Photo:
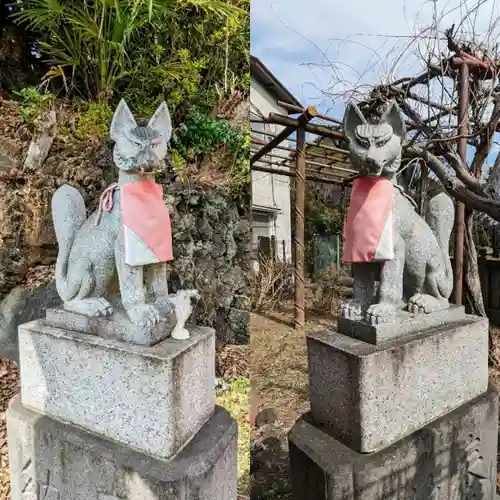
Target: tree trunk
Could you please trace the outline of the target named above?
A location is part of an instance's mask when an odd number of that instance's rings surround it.
[[[486,317],[486,312],[483,298],[479,273],[478,258],[473,236],[473,224],[474,212],[467,209],[465,219],[464,278],[464,288],[465,298],[471,313],[479,316]],[[495,342],[490,329],[489,332],[489,361],[495,366],[500,365],[500,360],[496,354]]]

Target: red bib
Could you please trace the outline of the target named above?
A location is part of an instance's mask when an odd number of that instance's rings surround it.
[[[343,261],[352,263],[393,260],[394,256],[394,210],[395,190],[393,184],[385,178],[360,177],[353,181],[351,198],[344,230],[344,238]]]
[[[168,210],[164,203],[162,186],[150,181],[128,183],[120,187],[120,199],[121,215],[124,226],[125,256],[126,263],[130,265],[142,265],[173,260],[171,224]]]

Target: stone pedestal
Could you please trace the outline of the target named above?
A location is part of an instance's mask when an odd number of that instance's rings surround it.
[[[184,341],[166,340],[151,347],[139,346],[82,333],[46,326],[42,319],[19,326],[21,392],[23,405],[40,413],[83,428],[159,458],[170,458],[199,430],[212,414],[215,402],[215,337],[212,329],[199,327],[191,330],[191,339]]]
[[[291,430],[289,435],[293,500],[469,500],[496,500],[496,469],[498,410],[498,394],[492,386],[486,393],[383,450],[372,454],[361,454],[344,445],[330,435],[327,430],[312,422],[309,414],[302,417]]]
[[[107,440],[73,426],[66,425],[27,409],[21,403],[17,395],[11,402],[7,412],[7,422],[9,455],[12,483],[12,500],[235,500],[237,496],[236,444],[237,434],[236,424],[224,409],[217,407],[208,421],[187,445],[172,460],[159,460],[118,443]]]
[[[236,500],[237,492],[236,424],[225,410],[215,406],[215,333],[213,329],[199,327],[191,328],[189,340],[179,341],[169,338],[152,346],[142,346],[49,325],[43,319],[22,325],[19,329],[21,396],[11,402],[7,415],[10,468],[13,486],[11,500],[172,500]]]
[[[357,451],[365,453],[383,448],[485,392],[488,385],[488,323],[486,319],[466,315],[463,320],[439,327],[425,330],[421,333],[396,339],[378,346],[331,331],[310,334],[307,339],[309,363],[309,393],[312,417],[317,422],[330,427],[335,436]]]
[[[289,435],[293,500],[494,500],[496,496],[496,473],[498,430],[498,394],[492,386],[488,387],[488,320],[464,314],[462,308],[451,308],[431,318],[407,315],[393,325],[373,326],[351,320],[338,321],[343,333],[331,331],[313,333],[308,336],[309,388],[311,411],[296,423]]]

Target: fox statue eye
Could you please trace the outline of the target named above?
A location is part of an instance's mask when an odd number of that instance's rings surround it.
[[[364,139],[358,138],[358,142],[361,146],[365,148],[369,148],[370,144],[368,140]]]

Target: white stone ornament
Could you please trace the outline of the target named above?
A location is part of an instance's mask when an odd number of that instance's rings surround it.
[[[199,292],[196,290],[179,290],[175,295],[171,295],[170,298],[175,307],[175,314],[177,322],[170,337],[175,340],[186,340],[190,338],[189,332],[185,327],[185,323],[190,316],[193,310],[192,299],[199,300],[200,296]]]

